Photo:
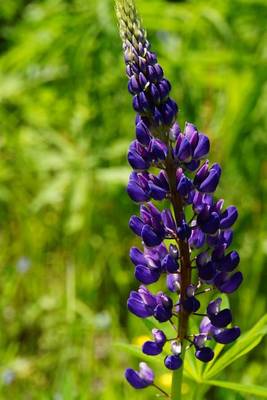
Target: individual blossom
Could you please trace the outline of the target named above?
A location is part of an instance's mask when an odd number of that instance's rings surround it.
[[[140,370],[141,371],[136,371],[132,369],[128,368],[125,372],[125,376],[127,380],[133,387],[137,389],[141,389],[153,384],[154,378],[154,374],[151,368],[148,367],[146,363],[142,362],[139,364]]]

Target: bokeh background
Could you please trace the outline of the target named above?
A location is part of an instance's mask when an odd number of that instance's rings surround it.
[[[123,369],[130,364],[136,366],[138,361],[122,349],[118,343],[139,343],[144,331],[142,322],[127,312],[125,303],[130,289],[137,287],[128,255],[129,247],[138,243],[128,228],[128,217],[138,209],[124,192],[129,170],[126,160],[127,147],[134,134],[134,117],[128,92],[112,0],[9,0],[0,2],[0,291],[0,399],[43,399],[64,400],[73,399],[116,400],[153,399],[155,394],[153,390],[137,392],[124,383]],[[222,163],[223,175],[218,195],[225,197],[227,204],[237,204],[240,214],[235,236],[235,245],[240,251],[245,279],[241,289],[230,298],[236,321],[245,332],[266,312],[266,287],[267,227],[266,208],[267,186],[267,0],[193,0],[189,1],[139,0],[137,4],[150,38],[173,88],[172,95],[180,105],[180,122],[191,121],[209,135],[212,143],[212,159]],[[267,380],[267,347],[265,341],[222,374],[222,378],[234,381],[264,385]],[[212,389],[208,398],[234,400],[255,398],[220,389]],[[169,375],[158,373],[161,384],[168,390]],[[190,389],[184,385],[185,394]]]

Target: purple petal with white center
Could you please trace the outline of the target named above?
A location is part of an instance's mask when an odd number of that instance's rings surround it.
[[[209,318],[206,315],[202,320],[200,324],[199,330],[201,334],[203,334],[202,333],[207,335],[207,339],[210,339],[216,329],[217,328],[213,327],[211,323]]]
[[[156,304],[157,304],[157,300],[156,296],[155,296],[143,285],[141,285],[138,290],[138,292],[145,303],[149,306],[153,308],[155,308]]]
[[[176,121],[171,128],[170,131],[169,135],[170,139],[170,140],[175,141],[176,141],[178,136],[181,132],[179,125]]]
[[[162,346],[165,344],[167,339],[166,336],[163,331],[159,329],[153,328],[152,330],[152,334],[156,343]]]
[[[175,293],[176,292],[180,289],[180,278],[179,274],[168,274],[167,276],[166,285],[167,287],[170,291]]]
[[[222,298],[217,298],[209,303],[207,308],[207,312],[208,316],[219,313],[221,304],[222,302]]]
[[[189,122],[186,122],[185,125],[184,134],[188,137],[190,138],[191,137],[197,132],[198,132],[197,127],[193,124]]]
[[[142,389],[147,387],[152,384],[152,382],[154,381],[150,382],[141,378],[138,372],[130,368],[127,368],[125,372],[125,377],[130,384],[132,386],[136,389]]]
[[[196,347],[199,348],[204,347],[204,345],[207,339],[207,335],[205,333],[201,333],[199,334],[194,336],[194,340],[193,340]]]
[[[176,245],[172,244],[170,244],[169,248],[169,252],[172,257],[176,260],[178,259],[179,255],[179,251]]]

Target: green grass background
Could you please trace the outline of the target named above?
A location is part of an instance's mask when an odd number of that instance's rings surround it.
[[[118,342],[132,342],[145,332],[142,322],[127,312],[126,301],[129,290],[137,287],[128,255],[130,246],[139,243],[128,229],[128,218],[137,208],[124,192],[129,170],[126,160],[127,147],[134,134],[134,114],[131,108],[112,0],[9,0],[0,2],[0,318],[0,399],[105,400],[130,399],[155,399],[154,390],[135,392],[123,380],[123,370],[128,365],[136,366],[138,361],[114,345]],[[235,246],[240,250],[242,271],[245,279],[241,289],[230,298],[236,322],[244,330],[250,328],[266,310],[266,288],[267,226],[266,209],[267,187],[267,0],[197,0],[185,1],[139,0],[137,4],[152,43],[167,76],[172,82],[172,95],[180,105],[180,122],[192,121],[211,138],[212,146],[211,158],[223,164],[223,175],[217,196],[223,196],[227,204],[236,204],[240,213],[235,235]],[[219,378],[236,382],[264,385],[267,380],[267,348],[266,341],[226,370]],[[221,389],[210,389],[207,399],[250,400],[255,398]],[[185,385],[184,390],[188,399],[190,387]]]

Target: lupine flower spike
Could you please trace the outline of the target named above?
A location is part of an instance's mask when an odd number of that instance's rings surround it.
[[[178,321],[171,344],[171,352],[165,358],[164,365],[170,370],[182,370],[186,349],[194,350],[196,358],[205,363],[213,360],[214,354],[209,344],[213,340],[222,344],[231,343],[239,337],[241,331],[237,326],[229,327],[233,320],[230,309],[220,309],[222,298],[216,297],[207,305],[201,304],[201,293],[215,292],[231,293],[238,289],[243,279],[241,272],[236,271],[240,260],[237,251],[228,250],[233,238],[232,228],[238,216],[236,206],[225,207],[222,199],[217,200],[214,195],[221,176],[221,167],[217,163],[210,165],[207,158],[210,148],[209,138],[199,131],[196,126],[187,122],[182,132],[177,121],[178,107],[176,103],[170,96],[171,86],[157,60],[156,54],[152,52],[145,31],[142,27],[132,0],[116,0],[116,7],[123,47],[128,86],[136,116],[135,122],[136,138],[129,146],[128,160],[133,170],[130,176],[127,191],[131,199],[140,205],[140,214],[131,217],[129,223],[130,228],[142,241],[143,250],[133,247],[130,251],[130,258],[134,266],[135,276],[140,285],[137,290],[131,292],[127,303],[129,311],[140,318],[154,317],[160,323],[169,321],[176,316]],[[134,388],[139,389],[154,385],[167,396],[154,382],[154,374],[150,367],[144,363],[140,363],[140,370],[126,369],[125,377]],[[162,330],[153,329],[151,340],[144,343],[142,349],[143,353],[150,356],[156,356],[162,353],[164,347],[170,340]],[[197,318],[195,314],[204,315],[199,327],[199,332],[188,332],[189,318]],[[168,292],[154,292],[146,287],[163,278]],[[174,376],[172,389],[173,399],[180,398],[174,394],[180,391],[182,371]],[[161,209],[159,201],[169,201],[169,208]],[[196,313],[201,307],[206,313]]]

